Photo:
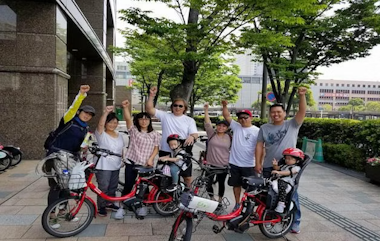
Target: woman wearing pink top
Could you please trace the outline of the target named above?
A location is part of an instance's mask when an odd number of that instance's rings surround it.
[[[230,124],[226,120],[218,121],[216,124],[216,130],[213,129],[209,116],[208,111],[209,106],[207,102],[204,106],[205,122],[205,129],[208,137],[207,156],[206,155],[207,164],[217,167],[223,167],[228,166],[229,162],[229,155],[231,144],[231,136],[226,133]],[[219,202],[221,201],[225,191],[225,181],[228,173],[222,173],[217,175],[216,173],[219,190],[218,189]],[[214,178],[214,175],[211,175],[208,182],[207,191],[211,196],[214,191],[212,186]]]

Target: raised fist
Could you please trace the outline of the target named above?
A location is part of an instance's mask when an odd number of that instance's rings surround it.
[[[106,106],[105,111],[107,113],[109,113],[113,111],[114,109],[114,107],[112,106]]]
[[[81,85],[80,88],[80,93],[83,94],[87,93],[90,89],[90,86],[88,85]]]
[[[221,102],[222,106],[227,106],[228,104],[227,100],[222,100]]]
[[[298,90],[298,94],[301,95],[305,95],[307,91],[307,88],[305,87],[299,87]]]
[[[157,87],[155,86],[154,86],[150,88],[150,96],[152,97],[156,96],[157,91]]]
[[[207,101],[204,105],[204,110],[207,111],[208,111],[209,107],[209,103]]]
[[[122,101],[122,104],[121,104],[123,108],[125,108],[129,107],[130,104],[128,100],[126,100]]]

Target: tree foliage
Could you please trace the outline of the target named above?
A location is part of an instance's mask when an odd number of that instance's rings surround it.
[[[317,76],[316,69],[320,66],[326,66],[369,55],[369,50],[380,42],[379,30],[380,17],[378,13],[379,7],[374,0],[320,0],[314,2],[312,6],[293,12],[293,21],[285,21],[270,14],[264,14],[255,19],[252,26],[243,28],[242,46],[252,48],[260,57],[268,70],[268,74],[272,88],[278,102],[287,103],[287,111],[288,113],[298,86],[304,84],[312,83],[313,77]],[[284,87],[281,86],[281,81],[285,81]]]

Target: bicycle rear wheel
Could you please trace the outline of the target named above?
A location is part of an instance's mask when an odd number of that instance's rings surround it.
[[[93,204],[87,199],[85,199],[78,213],[74,216],[71,214],[79,208],[80,203],[80,199],[77,197],[70,196],[72,197],[66,197],[58,200],[47,207],[44,212],[41,220],[44,230],[52,236],[61,238],[73,236],[81,232],[87,228],[91,223],[95,213],[95,208]]]
[[[2,158],[0,161],[0,171],[4,171],[10,167],[12,159],[8,157],[4,157],[6,158]]]
[[[282,237],[289,232],[292,226],[292,224],[294,220],[294,212],[291,213],[290,213],[285,217],[283,217],[281,221],[277,223],[271,223],[271,222],[259,224],[260,231],[267,237],[273,239]],[[265,210],[262,217],[262,221],[275,219],[279,217],[275,212],[269,210]]]
[[[11,162],[11,166],[15,166],[19,164],[21,162],[22,158],[22,154],[20,152],[19,154],[13,155],[13,157]]]
[[[173,241],[177,240],[184,241],[190,241],[191,239],[193,228],[193,223],[192,218],[188,217],[185,212],[181,212],[181,213],[177,218],[174,223],[172,229],[169,239],[169,241]]]
[[[179,209],[179,202],[177,197],[176,197],[178,190],[177,191],[170,193],[165,193],[161,191],[158,191],[155,196],[154,200],[157,201],[165,199],[172,197],[172,201],[168,202],[161,202],[153,203],[153,207],[154,209],[159,215],[164,216],[170,216],[176,213]]]

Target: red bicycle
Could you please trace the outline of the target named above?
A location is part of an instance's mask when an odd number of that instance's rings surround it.
[[[295,183],[287,198],[285,212],[280,214],[274,211],[277,201],[277,197],[270,186],[271,179],[266,179],[259,177],[251,177],[243,178],[243,187],[245,191],[240,203],[240,207],[236,210],[230,213],[224,215],[220,215],[216,212],[215,203],[211,200],[194,196],[197,195],[189,191],[182,194],[180,207],[182,210],[174,222],[170,236],[169,241],[177,240],[190,241],[193,232],[197,229],[193,224],[193,219],[205,216],[214,221],[220,221],[224,224],[220,227],[214,225],[212,229],[214,233],[219,233],[225,228],[240,233],[242,233],[252,226],[258,225],[262,233],[267,237],[272,239],[282,237],[289,232],[293,223],[296,209],[296,206],[292,200],[292,197],[298,186],[299,180],[303,171],[311,160],[309,156],[305,155],[305,160],[302,165],[301,169],[296,178]],[[197,226],[200,223],[196,222]]]
[[[133,189],[129,194],[119,197],[112,197],[107,195],[100,190],[91,182],[94,175],[96,163],[91,165],[85,170],[89,173],[86,183],[79,184],[80,189],[70,190],[69,195],[58,200],[50,205],[44,210],[41,221],[45,231],[53,236],[62,238],[76,235],[86,229],[90,224],[97,213],[97,208],[96,203],[92,198],[87,195],[87,190],[89,189],[104,199],[111,202],[121,202],[127,207],[135,211],[137,217],[136,209],[145,205],[152,205],[156,212],[163,216],[168,216],[176,213],[179,209],[179,197],[182,192],[181,188],[174,192],[168,193],[160,186],[162,179],[166,177],[158,169],[136,166],[135,169],[138,173],[138,177]],[[98,157],[109,155],[121,156],[104,149],[100,148],[95,145],[89,148],[91,153]],[[57,178],[59,184],[63,190],[69,190],[69,182],[77,177],[71,175],[69,180],[64,180],[61,174],[52,176],[46,175],[46,177],[52,177]],[[54,161],[63,161],[55,159]]]

